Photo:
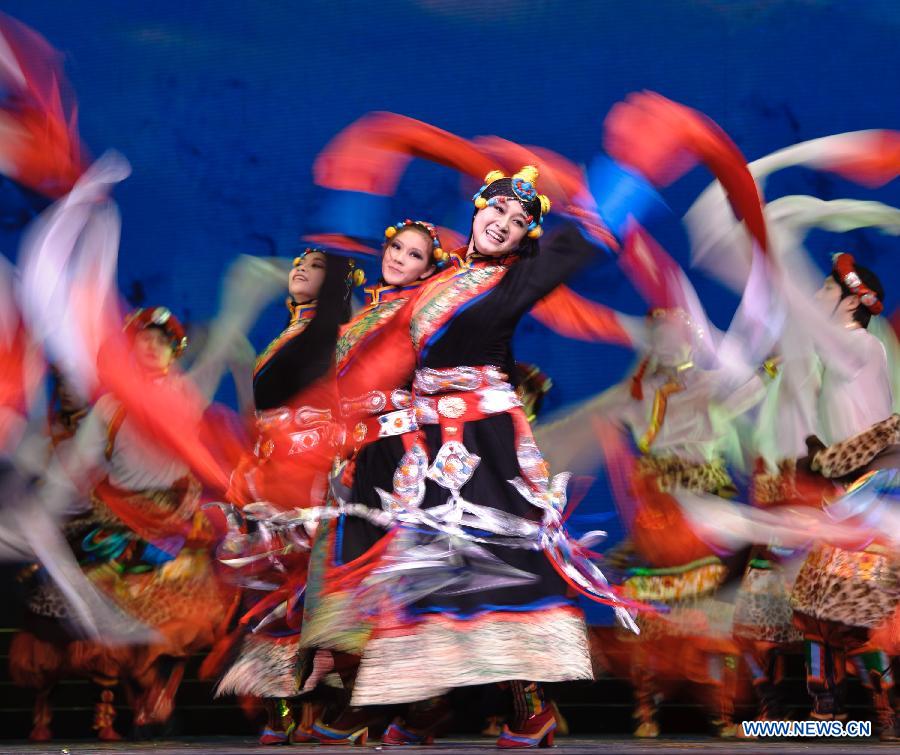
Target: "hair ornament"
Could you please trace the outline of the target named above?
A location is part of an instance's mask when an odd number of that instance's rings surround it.
[[[327,253],[322,249],[314,247],[308,247],[303,250],[298,256],[293,259],[292,266],[297,268],[310,253],[318,253],[324,255]]]
[[[476,209],[483,209],[488,206],[495,206],[510,199],[517,199],[526,210],[529,216],[528,237],[533,238],[539,238],[543,232],[542,225],[544,216],[549,212],[551,205],[550,199],[546,195],[538,194],[537,185],[539,174],[538,167],[527,164],[509,178],[501,171],[495,169],[486,175],[482,186],[473,196],[473,201]],[[491,185],[501,180],[509,181],[511,194],[495,193],[487,199],[484,195]],[[499,191],[507,191],[504,187]],[[533,205],[537,201],[537,208]]]
[[[351,287],[358,287],[364,285],[366,282],[366,277],[362,268],[357,268],[352,260],[350,263],[351,268],[349,274],[349,283]]]
[[[878,298],[877,293],[864,284],[857,273],[853,256],[847,253],[839,253],[833,256],[833,269],[838,275],[843,284],[855,295],[859,297],[860,302],[874,315],[880,314],[883,310],[883,304]]]

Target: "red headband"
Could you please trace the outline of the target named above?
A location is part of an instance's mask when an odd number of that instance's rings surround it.
[[[856,270],[854,257],[847,253],[841,253],[834,256],[833,261],[833,269],[838,275],[841,282],[855,295],[859,297],[861,303],[874,315],[880,314],[883,310],[883,304],[876,293],[862,282]]]

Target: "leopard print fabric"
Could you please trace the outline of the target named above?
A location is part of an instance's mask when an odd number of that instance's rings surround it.
[[[793,625],[793,611],[790,600],[793,583],[793,577],[775,555],[757,547],[752,553],[752,557],[744,573],[735,604],[734,623],[734,636],[741,639],[786,644],[801,641],[804,635]],[[761,508],[786,504],[798,497],[796,464],[794,460],[785,460],[779,463],[776,473],[758,472],[754,474],[752,484],[753,504]]]
[[[732,481],[721,459],[716,459],[704,464],[692,463],[673,456],[664,457],[650,456],[643,456],[638,459],[636,472],[641,475],[655,477],[660,490],[664,492],[671,492],[677,489],[718,494],[728,494],[734,490]]]
[[[900,414],[894,414],[889,418],[846,440],[827,447],[813,455],[812,468],[828,478],[841,478],[867,465],[882,451],[889,446],[900,442]]]
[[[736,637],[782,644],[802,641],[803,635],[793,624],[793,612],[790,600],[791,585],[787,579],[782,566],[777,563],[771,563],[767,568],[750,564],[744,575],[735,605],[734,620],[734,633]]]
[[[871,628],[879,625],[894,612],[900,597],[900,563],[881,549],[873,546],[863,551],[849,551],[828,545],[822,545],[808,555],[796,579],[791,599],[794,610],[812,617],[837,622],[845,625]]]
[[[777,473],[756,473],[753,477],[753,504],[759,507],[767,507],[782,504],[798,497],[796,474],[796,460],[788,459],[779,463]]]

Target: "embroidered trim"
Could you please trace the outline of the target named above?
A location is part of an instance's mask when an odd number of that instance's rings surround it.
[[[282,348],[291,340],[301,334],[306,328],[312,320],[315,314],[315,308],[311,310],[303,313],[296,321],[292,321],[259,355],[254,366],[253,376],[256,377],[263,368],[277,353]]]
[[[353,349],[372,332],[386,323],[399,311],[406,302],[407,298],[397,298],[386,301],[382,300],[375,304],[371,305],[358,314],[354,319],[343,328],[336,345],[336,362],[338,370],[343,370],[352,355]]]
[[[387,404],[387,396],[381,391],[374,390],[363,395],[341,400],[341,412],[344,417],[355,416],[366,414],[369,415],[377,415],[385,409]]]
[[[283,445],[285,440],[291,441],[286,451],[288,456],[299,454],[313,449],[324,443],[336,446],[343,442],[344,429],[342,424],[335,422],[329,409],[323,409],[307,406],[302,406],[294,410],[287,407],[283,407],[257,412],[256,419],[259,436],[253,453],[260,459],[267,459],[274,453],[277,441]]]
[[[411,333],[414,346],[418,350],[445,324],[451,319],[460,306],[497,285],[509,269],[504,266],[487,266],[485,267],[463,268],[447,278],[440,278],[424,291],[413,315],[411,325]]]
[[[489,365],[480,367],[463,367],[436,369],[432,368],[421,368],[415,372],[414,387],[417,393],[434,394],[455,391],[473,391],[480,388],[509,387],[506,382],[506,377],[497,367]]]
[[[462,620],[441,616],[425,616],[416,625],[397,633],[380,632],[367,643],[354,690],[352,704],[357,705],[404,703],[433,697],[458,687],[521,679],[538,679],[550,682],[592,678],[585,625],[579,611],[571,608],[556,607],[522,613],[494,612],[478,619]]]
[[[723,580],[727,571],[725,566],[719,562],[686,568],[682,573],[659,573],[667,570],[640,570],[646,573],[635,574],[626,579],[623,586],[623,595],[630,598],[645,601],[676,602],[713,592]]]

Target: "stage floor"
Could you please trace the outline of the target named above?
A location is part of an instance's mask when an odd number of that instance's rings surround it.
[[[735,741],[723,741],[707,738],[684,738],[641,741],[630,738],[596,737],[567,737],[558,739],[553,751],[560,753],[592,753],[603,752],[635,755],[669,753],[813,753],[826,752],[832,755],[896,752],[897,744],[881,743],[874,739]],[[185,738],[175,741],[127,742],[108,744],[85,741],[60,741],[38,745],[25,742],[16,744],[0,744],[0,753],[13,753],[25,755],[123,755],[136,752],[152,752],[158,755],[240,755],[244,753],[279,753],[284,749],[261,746],[252,739],[226,737],[220,738]],[[438,745],[414,748],[416,755],[451,755],[455,753],[489,753],[498,751],[491,740],[454,738],[440,741]],[[318,745],[294,745],[293,752],[320,750]],[[382,750],[378,742],[367,745],[368,750]]]

